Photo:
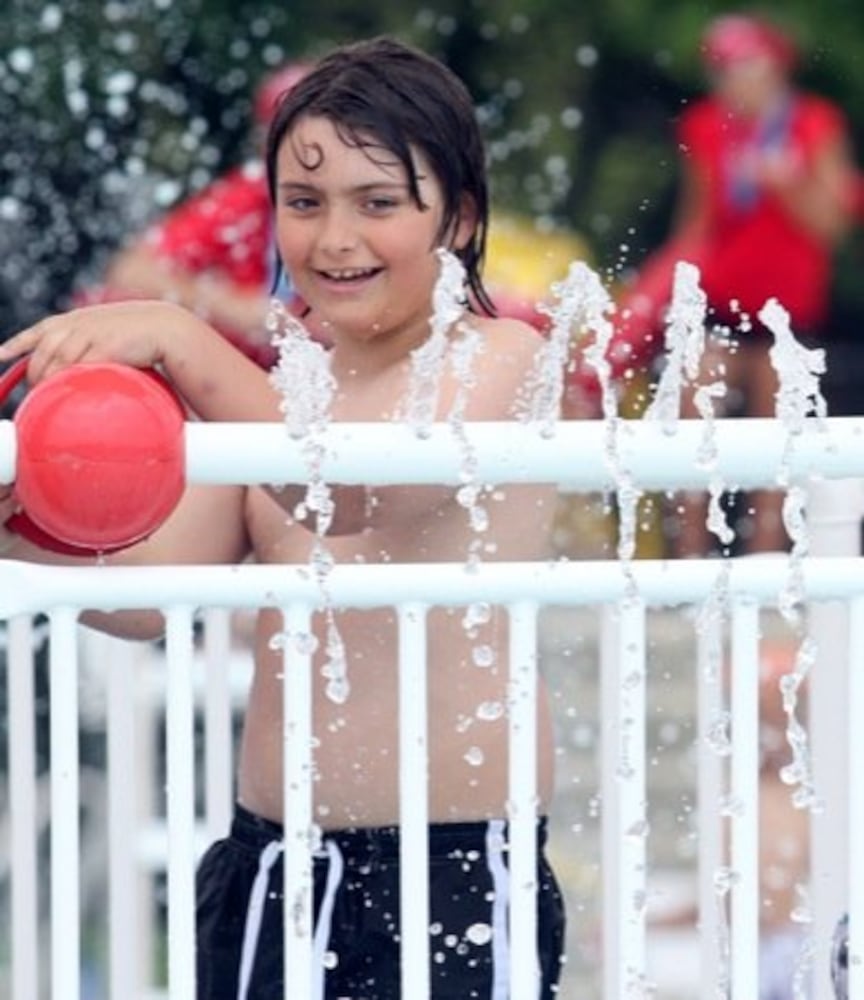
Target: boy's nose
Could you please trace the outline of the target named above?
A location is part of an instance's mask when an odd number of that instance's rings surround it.
[[[348,213],[340,210],[332,210],[326,214],[319,237],[319,244],[321,249],[331,254],[343,254],[355,248],[358,241],[357,233]]]

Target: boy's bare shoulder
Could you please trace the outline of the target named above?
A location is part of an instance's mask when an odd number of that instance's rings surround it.
[[[525,321],[511,317],[493,317],[472,315],[467,324],[484,335],[504,343],[521,344],[534,348],[543,343],[543,337],[537,330]]]
[[[471,317],[466,326],[480,334],[482,347],[476,358],[474,370],[475,386],[468,409],[469,419],[505,419],[513,417],[534,372],[538,357],[546,342],[534,328],[519,320],[508,318]]]
[[[531,364],[534,358],[542,349],[545,343],[543,336],[535,329],[525,322],[512,318],[472,317],[467,325],[482,335],[484,348],[483,354],[487,362],[492,364],[521,366]]]

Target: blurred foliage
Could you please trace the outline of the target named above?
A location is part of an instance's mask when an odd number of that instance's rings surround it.
[[[0,336],[64,304],[77,284],[89,282],[124,236],[251,151],[247,127],[253,86],[269,69],[290,58],[317,54],[337,42],[392,32],[441,57],[464,78],[475,97],[488,139],[495,201],[538,218],[543,225],[574,228],[588,238],[594,262],[611,280],[661,239],[669,225],[678,174],[671,130],[677,112],[702,86],[697,39],[708,17],[733,8],[715,2],[669,3],[664,0],[607,0],[602,4],[566,4],[559,0],[380,0],[362,5],[354,0],[67,0],[39,5],[30,0],[5,0],[0,52]],[[792,30],[802,46],[801,82],[837,100],[850,117],[857,157],[864,160],[864,6],[857,0],[823,0],[817,22],[811,0],[787,0],[762,9]],[[844,249],[838,274],[838,308],[848,323],[864,314],[861,236]]]

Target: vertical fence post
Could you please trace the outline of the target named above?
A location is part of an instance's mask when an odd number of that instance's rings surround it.
[[[12,997],[39,997],[38,922],[37,843],[37,823],[34,673],[34,632],[30,617],[20,616],[8,621],[7,673],[8,689],[8,756],[9,764],[8,787],[11,828],[10,859],[11,891],[11,951]]]
[[[399,606],[399,746],[401,969],[402,995],[406,997],[428,997],[430,993],[429,960],[429,896],[428,805],[427,640],[425,606],[412,602]]]
[[[312,775],[312,665],[311,644],[305,641],[311,629],[311,610],[307,605],[293,604],[283,611],[283,697],[284,905],[285,1000],[313,997],[312,939],[314,922],[312,883],[313,792]]]
[[[537,604],[532,601],[518,601],[509,607],[510,637],[509,740],[509,799],[511,990],[512,1000],[534,1000],[538,996],[539,968],[537,953],[537,681]]]
[[[602,825],[604,890],[604,997],[625,998],[646,991],[646,843],[647,837],[645,767],[646,745],[646,644],[645,611],[642,601],[633,596],[623,599],[615,609],[604,609],[601,667],[601,713],[603,720],[603,820]]]
[[[204,611],[204,667],[203,690],[205,740],[204,751],[205,816],[208,840],[215,840],[225,836],[230,824],[233,786],[233,746],[230,674],[231,656],[231,617],[227,609],[210,609]]]
[[[87,629],[87,653],[104,666],[107,688],[106,713],[108,828],[109,996],[114,1000],[136,996],[141,990],[140,936],[137,915],[137,870],[135,849],[136,823],[136,790],[130,776],[135,774],[136,743],[135,736],[135,693],[134,648],[128,643]]]
[[[725,747],[718,745],[718,740],[727,738],[725,732],[721,735],[717,730],[721,723],[724,702],[723,691],[723,641],[720,621],[708,620],[697,637],[698,817],[698,862],[699,928],[701,967],[704,983],[711,984],[717,996],[721,996],[727,971],[721,951],[721,929],[718,917],[718,899],[714,878],[722,865],[724,854],[720,805],[724,791]],[[724,919],[723,934],[727,930]]]
[[[864,597],[855,597],[850,606],[848,733],[848,756],[851,772],[857,778],[849,783],[849,801],[848,842],[852,845],[861,845],[864,841],[864,791],[861,780],[861,770],[864,759],[864,741],[861,736],[864,717]],[[848,911],[850,916],[850,931],[848,957],[848,997],[853,998],[864,997],[864,860],[860,849],[856,848],[849,853]]]
[[[808,718],[811,737],[814,786],[824,808],[811,813],[812,940],[816,959],[812,971],[813,1000],[834,1000],[828,963],[817,958],[828,954],[835,922],[848,901],[849,870],[845,861],[850,856],[848,800],[852,762],[845,752],[852,734],[846,730],[852,660],[848,646],[849,608],[839,602],[819,602],[808,608],[809,632],[817,644],[817,658],[808,683]],[[811,551],[814,556],[848,556],[861,554],[864,483],[860,480],[815,480],[810,483],[807,509]]]
[[[195,947],[195,858],[194,697],[194,665],[193,612],[190,607],[174,606],[166,612],[166,662],[167,706],[166,722],[168,845],[168,966],[170,994],[172,998],[194,997],[196,992]]]
[[[740,600],[735,602],[732,612],[731,702],[733,735],[730,768],[730,796],[729,809],[731,865],[731,1000],[752,1000],[754,984],[758,983],[759,929],[758,911],[759,885],[758,688],[758,642],[759,608],[755,602]]]
[[[80,844],[79,811],[80,804],[79,753],[77,612],[69,608],[59,608],[52,612],[50,622],[51,851],[51,949],[52,996],[60,1000],[80,1000]]]

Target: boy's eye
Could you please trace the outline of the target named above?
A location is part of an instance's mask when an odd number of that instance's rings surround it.
[[[299,212],[305,212],[317,207],[317,200],[309,196],[298,196],[287,197],[284,201],[285,206],[290,209]]]
[[[374,212],[384,212],[397,206],[397,199],[391,196],[375,196],[367,198],[365,203],[367,210]]]

